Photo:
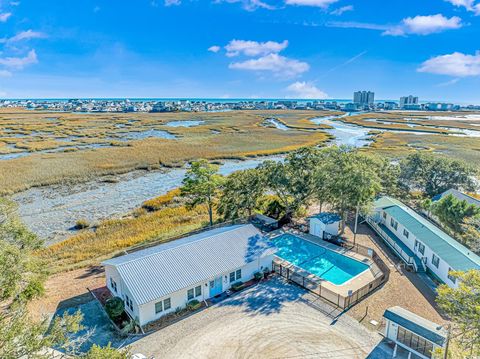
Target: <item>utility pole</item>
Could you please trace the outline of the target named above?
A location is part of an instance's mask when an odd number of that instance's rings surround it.
[[[357,204],[355,217],[354,232],[354,236],[353,241],[355,245],[356,243],[356,238],[358,222],[359,206],[359,204]]]

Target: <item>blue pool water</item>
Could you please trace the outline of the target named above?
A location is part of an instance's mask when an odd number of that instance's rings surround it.
[[[369,268],[366,264],[335,252],[293,235],[289,234],[284,234],[273,239],[273,240],[278,249],[277,256],[315,275],[336,285],[340,285],[351,279]]]

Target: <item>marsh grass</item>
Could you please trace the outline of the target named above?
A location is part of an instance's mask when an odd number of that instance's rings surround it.
[[[62,242],[54,244],[37,253],[49,263],[49,269],[54,273],[83,267],[98,264],[103,260],[119,254],[130,247],[155,241],[160,243],[164,240],[190,232],[208,224],[208,217],[206,208],[198,207],[192,210],[188,210],[183,206],[175,206],[171,207],[165,207],[157,211],[147,213],[137,217],[104,221],[93,231],[84,231]]]
[[[178,167],[189,161],[201,158],[217,160],[284,153],[301,147],[321,144],[327,141],[330,136],[320,131],[305,131],[301,129],[286,131],[260,126],[269,111],[234,111],[226,113],[173,113],[151,114],[146,113],[126,114],[92,114],[52,113],[3,110],[0,114],[0,131],[13,128],[29,133],[36,131],[41,133],[50,132],[52,137],[14,139],[15,143],[20,142],[28,150],[48,148],[63,144],[62,138],[69,136],[81,136],[72,141],[68,150],[56,153],[34,153],[22,158],[0,161],[0,194],[8,194],[24,190],[32,187],[67,182],[73,183],[90,180],[102,175],[111,175],[123,173],[137,169],[159,166]],[[152,128],[167,131],[179,137],[174,140],[154,138],[118,143],[107,139],[126,131],[144,131]],[[285,121],[291,123],[300,122],[312,117],[326,115],[321,111],[272,111],[271,118],[282,113]],[[169,121],[193,119],[205,121],[202,126],[170,128],[162,125]],[[75,148],[75,144],[113,142],[113,146],[94,149]],[[212,129],[218,129],[222,135],[212,134]],[[55,117],[55,123],[44,118]],[[118,128],[118,124],[131,126]],[[6,142],[2,136],[0,142]]]

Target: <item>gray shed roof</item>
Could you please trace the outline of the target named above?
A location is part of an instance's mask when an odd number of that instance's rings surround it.
[[[102,264],[106,266],[110,265],[116,268],[138,306],[144,304],[213,277],[221,273],[241,267],[254,260],[276,253],[276,248],[273,243],[251,224],[237,225],[214,229],[123,256],[104,261]]]
[[[428,340],[442,347],[447,337],[447,330],[437,324],[415,314],[399,306],[395,306],[385,310],[384,317]]]
[[[461,192],[455,189],[450,189],[434,197],[433,198],[434,201],[437,201],[451,194],[459,200],[461,201],[465,201],[470,204],[476,205],[476,206],[480,207],[480,200],[471,196]]]

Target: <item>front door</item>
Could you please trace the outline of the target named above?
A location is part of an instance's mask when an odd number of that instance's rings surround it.
[[[210,297],[213,297],[217,295],[222,293],[222,277],[220,276],[209,282],[209,293]]]

